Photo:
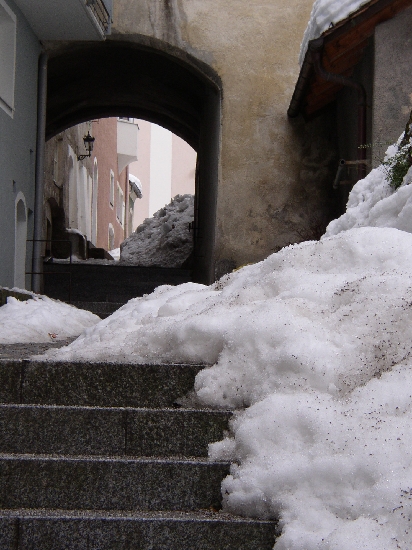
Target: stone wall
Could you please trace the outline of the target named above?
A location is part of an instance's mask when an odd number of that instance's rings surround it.
[[[327,123],[324,132],[326,145],[308,143],[310,128],[305,130],[303,122],[298,120],[291,124],[286,113],[299,71],[298,56],[300,44],[313,4],[312,0],[207,0],[115,0],[114,6],[113,34],[146,36],[149,44],[157,43],[159,48],[170,46],[187,52],[213,69],[222,80],[221,133],[215,245],[215,260],[218,274],[225,270],[218,266],[232,266],[260,260],[279,248],[302,239],[302,235],[310,233],[309,222],[319,210],[319,217],[323,216],[328,193],[319,170],[307,169],[312,156],[327,157]]]

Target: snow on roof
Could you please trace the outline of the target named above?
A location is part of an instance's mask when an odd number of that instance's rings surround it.
[[[310,18],[302,40],[299,62],[302,66],[308,46],[309,41],[318,37],[331,26],[335,25],[340,21],[344,19],[364,5],[370,0],[316,0],[313,6]]]
[[[135,176],[129,173],[129,181],[134,189],[134,190],[136,194],[139,198],[142,198],[143,195],[142,190],[142,184],[140,180]]]

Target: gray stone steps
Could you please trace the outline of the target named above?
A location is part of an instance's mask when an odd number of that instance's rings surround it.
[[[60,508],[76,510],[186,510],[207,509],[211,506],[218,507],[221,499],[220,490],[221,481],[229,472],[229,464],[224,462],[213,462],[194,458],[189,460],[136,458],[44,456],[40,455],[14,455],[0,454],[0,508]]]
[[[0,405],[0,453],[29,453],[79,455],[168,457],[176,456],[195,457],[207,456],[208,443],[222,439],[231,412],[223,411],[186,409],[152,409],[79,407],[32,405],[16,405]]]
[[[0,519],[0,550],[269,550],[274,546],[277,522],[237,518],[218,512],[221,502],[221,480],[231,471],[229,462],[214,462],[206,459],[207,443],[222,438],[231,413],[226,411],[174,408],[174,403],[181,398],[192,390],[195,377],[203,365],[145,365],[110,363],[65,363],[31,360],[2,359],[0,363]]]
[[[176,268],[143,267],[112,262],[77,261],[70,264],[67,260],[55,260],[51,263],[44,263],[44,292],[47,296],[65,301],[102,302],[112,302],[125,303],[130,299],[150,293],[160,285],[178,285],[192,280],[191,270]]]
[[[75,363],[23,360],[25,361],[0,361],[0,403],[111,407],[143,407],[158,408],[171,407],[177,398],[186,394],[193,388],[195,375],[205,366],[197,365],[146,365],[111,363]]]
[[[98,301],[94,302],[78,301],[72,301],[71,304],[76,307],[82,309],[89,311],[93,313],[103,319],[109,316],[117,310],[124,305],[124,302],[116,302]]]
[[[275,541],[274,522],[236,517],[223,513],[203,512],[159,512],[117,513],[101,511],[35,510],[0,510],[0,549],[5,550],[25,549],[36,550],[230,550],[271,550]]]

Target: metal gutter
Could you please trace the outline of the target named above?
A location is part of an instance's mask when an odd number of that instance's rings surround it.
[[[345,76],[328,72],[324,68],[322,64],[322,53],[324,45],[324,40],[322,37],[318,39],[311,41],[309,49],[313,62],[314,71],[321,79],[357,90],[358,100],[357,131],[358,157],[358,161],[366,161],[366,140],[367,102],[366,92],[364,86]],[[360,162],[358,165],[358,174],[361,179],[366,173],[365,164]]]
[[[42,248],[43,215],[44,187],[44,171],[45,149],[46,113],[47,91],[47,71],[48,55],[44,51],[40,56],[39,60],[38,71],[37,113],[36,163],[35,174],[35,192],[34,215],[33,249],[32,264],[32,290],[37,293],[41,293],[43,267]]]
[[[301,111],[301,105],[305,96],[310,83],[312,77],[314,73],[312,56],[309,51],[312,41],[310,41],[305,56],[304,62],[301,69],[298,79],[287,113],[288,117],[293,118],[297,117]]]

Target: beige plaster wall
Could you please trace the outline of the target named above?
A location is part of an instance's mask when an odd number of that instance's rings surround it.
[[[303,124],[297,120],[292,124],[288,121],[286,113],[299,71],[297,60],[302,36],[308,20],[314,0],[114,0],[114,21],[112,29],[114,33],[127,34],[135,33],[156,38],[184,50],[210,66],[219,74],[223,84],[222,122],[215,261],[231,261],[237,265],[259,260],[283,246],[301,240],[299,236],[307,225],[307,219],[318,206],[318,194],[309,192],[301,177],[303,144],[301,140]]]

